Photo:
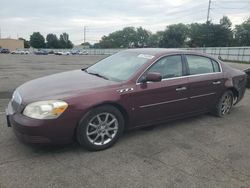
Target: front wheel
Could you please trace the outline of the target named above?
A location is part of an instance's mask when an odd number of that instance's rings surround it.
[[[109,105],[104,105],[106,106],[101,106],[94,109],[82,120],[77,129],[77,139],[80,144],[89,150],[96,151],[105,149],[111,146],[116,142],[123,132],[124,128],[124,120],[122,115],[120,111],[114,107]]]
[[[233,102],[234,100],[232,91],[229,90],[225,92],[221,97],[218,102],[216,106],[215,113],[218,117],[223,117],[225,115],[230,113],[233,105]]]

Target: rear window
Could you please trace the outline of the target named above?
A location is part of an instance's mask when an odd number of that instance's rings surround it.
[[[220,70],[218,63],[214,61],[209,58],[201,56],[193,55],[186,55],[187,60],[189,68],[190,74],[190,75],[203,74],[208,73],[219,72]]]

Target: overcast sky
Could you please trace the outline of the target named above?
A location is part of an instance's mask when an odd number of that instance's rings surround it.
[[[206,21],[208,0],[105,0],[33,0],[0,0],[0,18],[1,38],[11,37],[12,38],[23,37],[29,40],[29,36],[35,31],[40,31],[45,37],[49,33],[54,33],[58,35],[63,32],[67,32],[74,44],[80,44],[83,40],[83,27],[87,25],[86,40],[92,43],[96,42],[104,35],[127,26],[141,26],[153,32],[160,30],[164,30],[167,25],[177,23],[190,23],[197,22],[201,23]],[[218,23],[220,18],[225,14],[230,18],[234,25],[241,23],[250,16],[250,0],[212,0],[211,7],[211,19],[214,23]]]

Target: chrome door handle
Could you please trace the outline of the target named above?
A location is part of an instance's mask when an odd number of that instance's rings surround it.
[[[215,81],[214,80],[213,85],[216,85],[221,84],[221,81]]]
[[[188,89],[185,87],[180,87],[175,89],[177,90],[175,91],[182,91]]]

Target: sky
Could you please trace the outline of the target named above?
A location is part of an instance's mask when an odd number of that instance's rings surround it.
[[[129,26],[139,27],[140,26],[153,32],[165,29],[167,25],[179,23],[183,23],[187,24],[196,22],[201,23],[206,22],[208,3],[209,0],[105,0],[32,0],[0,0],[0,24],[1,38],[15,38],[22,37],[28,40],[31,34],[38,31],[45,37],[49,33],[54,33],[58,35],[64,32],[69,33],[69,39],[75,44],[79,44],[83,42],[84,34],[84,26],[86,26],[86,41],[92,43],[98,42],[103,35],[107,35],[112,32],[123,28]],[[250,0],[211,0],[210,20],[214,23],[218,23],[221,17],[225,15],[230,18],[234,25],[240,24],[250,17]]]

